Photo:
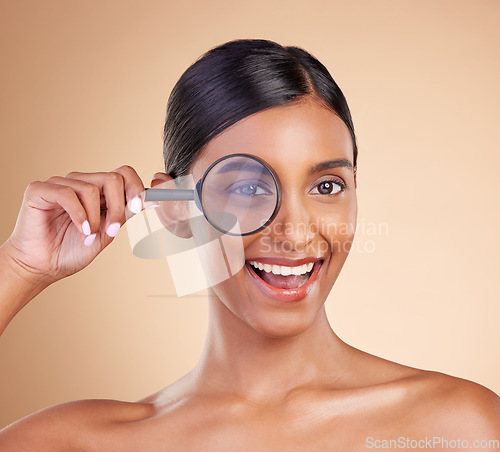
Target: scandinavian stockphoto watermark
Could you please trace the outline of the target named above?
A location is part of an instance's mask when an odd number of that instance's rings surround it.
[[[267,236],[271,240],[264,240],[262,251],[271,256],[273,252],[278,254],[293,253],[307,249],[308,253],[315,253],[321,255],[337,252],[373,253],[376,249],[376,236],[389,236],[389,224],[385,222],[379,222],[367,221],[363,218],[355,224],[351,222],[342,222],[326,221],[303,223],[287,223],[273,222],[259,233],[263,236]]]
[[[420,438],[412,438],[401,436],[397,438],[389,439],[381,439],[370,436],[365,439],[365,445],[367,449],[385,450],[390,449],[440,449],[468,449],[489,450],[500,449],[500,439],[477,439],[451,438],[447,438],[440,436],[436,436]]]
[[[165,227],[165,219],[160,220],[157,212],[161,209],[146,207],[143,212],[130,218],[127,222],[127,228],[132,251],[135,256],[145,259],[166,259],[176,293],[151,296],[166,298],[176,298],[195,294],[223,282],[242,270],[245,264],[245,253],[249,237],[225,234],[212,228],[202,215],[189,217],[189,224],[194,233],[190,238],[177,236],[175,222]],[[389,223],[367,221],[363,218],[356,223],[334,221],[326,216],[317,219],[317,222],[299,223],[282,223],[275,221],[256,233],[260,242],[258,248],[260,253],[267,256],[302,255],[325,257],[331,255],[353,253],[372,253],[376,251],[377,241],[380,237],[389,235]],[[239,228],[237,223],[233,232]]]

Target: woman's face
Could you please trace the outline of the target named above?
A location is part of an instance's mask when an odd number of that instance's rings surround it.
[[[348,255],[355,231],[357,208],[352,140],[348,129],[341,119],[312,98],[305,101],[272,108],[255,114],[240,121],[210,141],[192,166],[191,171],[194,181],[199,180],[210,165],[219,158],[234,153],[252,154],[271,166],[280,180],[282,192],[281,207],[273,220],[265,229],[247,236],[224,236],[224,249],[229,261],[241,263],[236,274],[209,288],[211,299],[215,301],[219,313],[241,322],[267,336],[278,337],[298,335],[311,325],[322,307]],[[298,267],[303,259],[315,264],[312,271],[303,276],[275,275],[271,270],[287,273],[286,267]],[[202,255],[203,264],[208,273],[214,270],[214,260],[209,254]],[[204,235],[199,223],[190,225],[195,239]],[[260,270],[251,265],[250,260],[267,266]],[[214,230],[206,221],[202,227]]]

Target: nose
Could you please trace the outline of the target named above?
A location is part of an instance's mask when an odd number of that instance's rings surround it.
[[[279,210],[272,222],[262,232],[269,237],[273,242],[281,243],[283,248],[283,252],[292,251],[303,251],[313,239],[315,233],[310,226],[311,216],[305,199],[303,199],[299,193],[289,191],[282,194],[281,203]]]

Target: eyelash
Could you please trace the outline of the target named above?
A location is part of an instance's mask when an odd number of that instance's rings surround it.
[[[315,188],[322,184],[326,182],[330,182],[340,186],[340,191],[336,193],[330,194],[326,194],[323,196],[336,196],[342,193],[348,188],[350,188],[348,186],[343,180],[339,179],[329,178],[331,179],[326,179],[321,181],[317,183],[314,187]],[[321,193],[317,193],[317,194],[322,195]]]

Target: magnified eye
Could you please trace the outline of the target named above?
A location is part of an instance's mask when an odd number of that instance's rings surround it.
[[[233,189],[232,190],[233,193],[244,196],[254,196],[265,195],[270,194],[268,190],[267,190],[263,187],[259,185],[254,183],[249,183],[251,184],[240,185],[240,186]]]
[[[326,195],[333,195],[339,193],[345,189],[345,184],[339,180],[333,179],[328,179],[330,180],[325,180],[316,185],[316,186],[313,188],[319,190],[315,193]]]

